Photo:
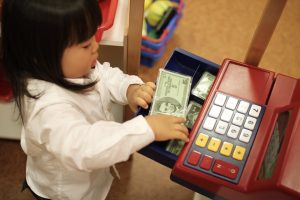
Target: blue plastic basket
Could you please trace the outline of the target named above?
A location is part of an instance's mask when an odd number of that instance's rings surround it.
[[[165,46],[162,46],[160,50],[155,53],[147,51],[143,51],[142,49],[141,54],[141,64],[148,67],[152,67],[157,59],[161,58],[163,54],[165,51]]]
[[[151,48],[157,50],[163,46],[171,37],[172,36],[177,25],[179,19],[181,18],[182,14],[183,13],[176,13],[172,19],[167,26],[160,38],[156,39],[154,39],[147,37],[143,37],[142,40],[142,45],[148,48]],[[144,39],[147,38],[149,39]]]
[[[141,64],[148,67],[152,67],[157,59],[159,59],[163,54],[168,41],[169,41],[173,34],[177,26],[178,22],[182,16],[182,10],[184,6],[183,0],[171,0],[174,2],[178,3],[178,7],[175,14],[168,24],[159,38],[153,38],[146,36],[142,37],[142,41],[141,60]],[[149,32],[151,30],[151,26],[147,25],[149,26],[147,28]]]
[[[142,41],[142,46],[153,50],[153,52],[148,51],[143,49],[141,51],[141,64],[146,66],[148,67],[152,67],[155,63],[156,60],[160,58],[163,54],[168,41],[172,36],[173,35],[176,28],[177,24],[178,17],[181,17],[182,14],[176,14],[176,17],[171,20],[167,28],[168,29],[166,37],[160,42],[156,43],[153,43],[149,41]],[[157,53],[152,53],[155,52]]]

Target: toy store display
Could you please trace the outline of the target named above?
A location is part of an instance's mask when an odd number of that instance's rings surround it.
[[[145,0],[144,9],[144,14],[142,34],[141,60],[141,64],[150,67],[152,67],[157,59],[159,59],[163,54],[165,50],[167,43],[172,36],[174,32],[178,22],[182,15],[182,10],[184,5],[182,0]]]

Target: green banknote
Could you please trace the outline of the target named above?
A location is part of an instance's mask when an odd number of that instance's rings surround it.
[[[193,126],[200,111],[202,107],[202,105],[194,101],[190,101],[187,109],[186,116],[186,120],[185,124],[188,128],[192,129]]]
[[[178,156],[182,149],[185,143],[184,141],[180,140],[173,140],[169,141],[167,145],[166,150],[167,151]]]
[[[212,74],[206,71],[202,74],[202,76],[201,77],[194,88],[192,90],[192,94],[204,100],[205,100],[215,79],[215,76]]]
[[[149,115],[159,114],[163,114],[172,115],[180,117],[184,117],[186,112],[191,86],[191,77],[186,75],[181,74],[163,69],[160,69],[159,74],[156,85],[156,89],[153,100],[150,110]]]

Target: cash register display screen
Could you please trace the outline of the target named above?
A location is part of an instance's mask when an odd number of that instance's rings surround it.
[[[282,143],[284,139],[289,118],[291,114],[291,111],[286,111],[279,114],[275,125],[271,139],[269,143],[265,157],[259,174],[258,179],[268,179],[272,177],[276,164],[282,144]]]

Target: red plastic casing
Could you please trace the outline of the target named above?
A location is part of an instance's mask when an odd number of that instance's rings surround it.
[[[255,67],[236,61],[229,59],[225,59],[222,64],[214,83],[190,134],[190,141],[193,141],[209,107],[214,96],[217,91],[238,97],[261,105],[265,105],[266,109],[259,128],[251,150],[238,184],[231,183],[227,181],[190,168],[183,165],[185,158],[193,142],[186,143],[178,158],[172,171],[171,178],[180,180],[208,192],[225,199],[237,199],[241,200],[248,199],[300,199],[300,156],[297,154],[300,153],[300,80],[290,77]],[[265,180],[261,180],[257,178],[273,131],[278,114],[288,110],[292,111],[287,127],[285,135],[272,178]]]
[[[96,34],[96,41],[99,42],[101,41],[102,35],[105,30],[107,30],[113,26],[114,21],[118,3],[118,0],[99,0],[99,7],[101,8],[102,14],[102,23],[98,28]]]

